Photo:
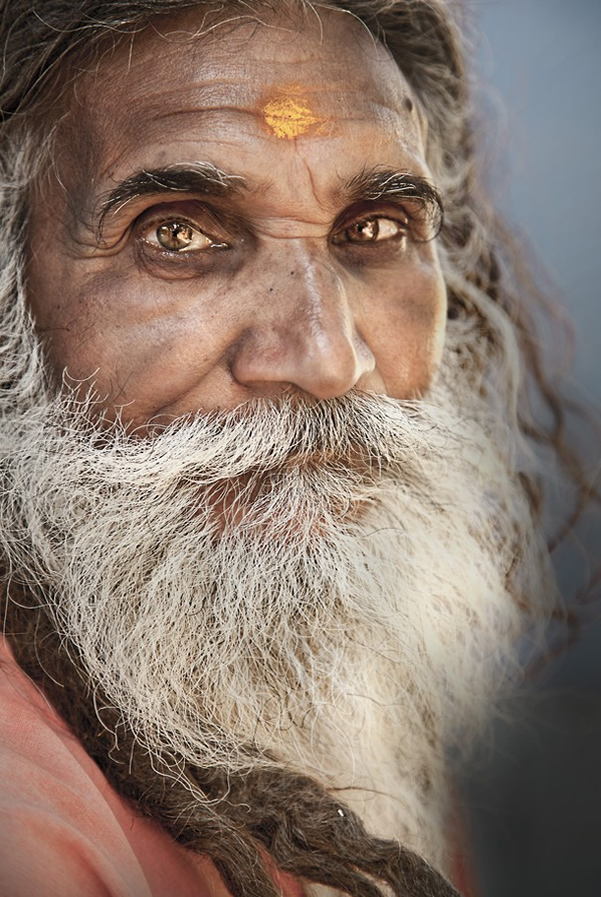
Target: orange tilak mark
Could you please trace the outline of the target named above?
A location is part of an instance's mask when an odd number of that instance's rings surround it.
[[[314,125],[324,121],[316,116],[303,100],[298,100],[288,97],[282,98],[273,100],[266,104],[263,111],[266,122],[277,138],[293,139],[305,133]]]

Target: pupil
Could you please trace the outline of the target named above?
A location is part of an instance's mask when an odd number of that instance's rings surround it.
[[[360,222],[356,225],[356,234],[358,239],[362,241],[372,241],[376,239],[378,235],[378,223],[376,219],[371,219],[371,220]]]
[[[160,244],[165,248],[172,250],[176,250],[188,247],[192,241],[193,237],[193,232],[191,226],[184,223],[172,222],[172,223],[161,225],[157,231],[157,237]]]

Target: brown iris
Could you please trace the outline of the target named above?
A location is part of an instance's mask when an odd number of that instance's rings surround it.
[[[157,228],[156,233],[157,240],[161,247],[170,251],[176,251],[189,248],[193,241],[195,232],[192,226],[184,222],[178,222],[174,221],[162,225]]]
[[[358,222],[350,227],[347,231],[350,239],[359,242],[367,242],[374,241],[378,238],[379,232],[379,224],[378,219],[373,218]]]

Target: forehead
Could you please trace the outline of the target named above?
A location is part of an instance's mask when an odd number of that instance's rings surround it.
[[[80,186],[108,187],[142,168],[149,169],[194,160],[210,161],[243,176],[276,177],[279,163],[312,156],[319,174],[321,156],[338,157],[340,168],[359,167],[360,157],[396,156],[379,161],[419,170],[422,151],[420,124],[408,83],[386,49],[352,16],[340,10],[323,9],[314,14],[261,17],[249,14],[219,23],[197,9],[160,22],[104,56],[96,66],[78,78],[73,96],[65,157],[71,156],[70,171],[60,172],[62,180],[69,184],[69,175],[80,174]],[[341,180],[350,173],[340,170]]]

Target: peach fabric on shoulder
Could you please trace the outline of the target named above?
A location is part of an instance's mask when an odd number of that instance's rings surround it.
[[[103,774],[37,688],[17,666],[6,640],[0,635],[0,897],[176,897],[230,897],[212,862],[180,847],[156,823],[136,815],[127,803],[112,789]],[[277,876],[288,897],[302,897],[302,887],[287,876]]]

